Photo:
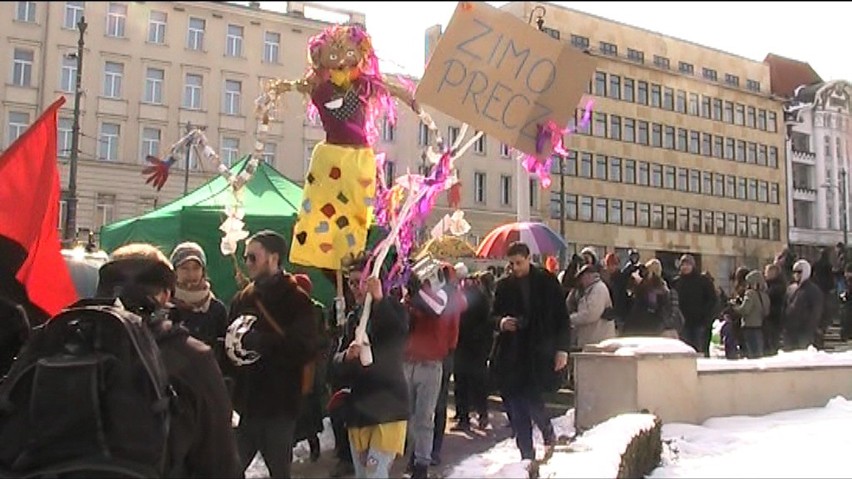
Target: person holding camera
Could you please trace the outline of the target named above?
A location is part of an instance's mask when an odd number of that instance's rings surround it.
[[[503,398],[522,460],[536,460],[532,434],[533,421],[541,430],[546,449],[555,446],[556,436],[545,410],[542,393],[556,390],[561,386],[563,373],[567,366],[570,343],[570,330],[561,285],[552,274],[530,262],[530,249],[525,243],[515,242],[508,247],[507,255],[512,267],[512,276],[501,279],[496,286],[492,315],[500,331],[493,356],[491,374]]]
[[[581,349],[588,344],[594,344],[615,337],[614,312],[609,290],[607,286],[601,279],[600,274],[594,271],[594,266],[588,264],[583,266],[577,274],[580,288],[582,292],[577,303],[577,310],[569,315],[572,328],[577,341],[577,348]]]
[[[670,317],[672,308],[669,289],[662,278],[662,266],[659,260],[655,258],[637,268],[636,272],[639,276],[639,280],[633,291],[633,299],[630,311],[622,329],[621,336],[661,336],[666,327],[667,322]]]

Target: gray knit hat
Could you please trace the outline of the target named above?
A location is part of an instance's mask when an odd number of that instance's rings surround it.
[[[194,242],[185,242],[176,246],[170,257],[170,261],[175,269],[177,268],[186,261],[194,259],[200,263],[202,267],[206,269],[206,256],[204,251],[201,246]]]

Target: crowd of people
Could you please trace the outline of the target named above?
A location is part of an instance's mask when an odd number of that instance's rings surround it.
[[[634,249],[623,263],[611,252],[600,261],[594,248],[586,247],[556,274],[534,263],[527,245],[519,242],[508,246],[505,270],[470,271],[466,265],[434,260],[427,274],[415,274],[406,285],[388,289],[379,278],[365,275],[366,255],[351,259],[344,267],[344,312],[313,300],[309,276],[285,272],[281,264],[288,246],[283,236],[271,231],[261,231],[247,240],[244,259],[249,279],[227,306],[214,295],[206,275],[206,252],[196,243],[180,243],[168,257],[151,244],[133,244],[117,249],[99,272],[98,298],[119,298],[124,308],[146,319],[156,340],[178,405],[168,433],[164,474],[169,477],[241,477],[259,452],[273,478],[290,477],[294,444],[307,439],[312,462],[320,457],[319,433],[323,430],[323,418],[329,416],[335,439],[335,465],[329,476],[388,477],[396,457],[407,457],[407,474],[414,478],[428,478],[429,468],[440,464],[451,383],[454,387],[455,413],[450,430],[492,429],[488,396],[498,394],[522,459],[536,460],[532,429],[541,430],[546,455],[558,442],[542,397],[570,383],[569,353],[616,336],[659,336],[679,339],[709,356],[714,323],[719,320],[726,358],[755,358],[784,349],[820,346],[828,325],[846,302],[852,282],[852,266],[845,266],[845,249],[839,245],[833,266],[827,250],[812,264],[785,251],[761,270],[740,267],[732,277],[732,291],[721,291],[710,274],[700,271],[693,256],[685,253],[678,262],[679,274],[668,279],[656,257],[643,261]],[[366,323],[367,343],[357,341],[357,331],[366,303],[371,306]],[[363,364],[363,348],[369,348],[373,363]],[[843,321],[843,339],[850,337],[849,321]]]

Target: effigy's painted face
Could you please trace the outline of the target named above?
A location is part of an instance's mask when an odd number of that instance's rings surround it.
[[[324,45],[320,49],[320,66],[325,69],[343,71],[348,71],[357,68],[360,64],[362,60],[361,52],[357,45],[354,41],[347,39],[337,39]]]

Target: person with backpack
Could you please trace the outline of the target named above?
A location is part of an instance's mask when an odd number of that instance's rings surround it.
[[[231,305],[231,316],[234,320],[226,337],[226,352],[234,365],[234,406],[240,417],[236,433],[243,471],[250,465],[257,452],[261,453],[272,478],[290,478],[295,429],[304,399],[312,389],[318,348],[318,331],[314,306],[309,296],[298,284],[294,276],[282,270],[281,265],[286,249],[286,241],[279,233],[264,229],[246,241],[245,259],[251,282],[236,295]]]
[[[35,332],[0,388],[0,401],[5,404],[0,415],[0,474],[33,477],[242,477],[231,421],[231,406],[222,376],[211,349],[168,319],[168,305],[175,282],[175,273],[164,254],[150,244],[130,244],[116,250],[109,261],[100,268],[97,299],[79,301],[53,318]]]
[[[764,349],[763,322],[770,315],[771,304],[769,296],[766,290],[766,284],[762,274],[759,270],[752,270],[745,277],[746,288],[741,301],[737,303],[732,303],[732,309],[741,316],[741,328],[744,341],[744,353],[747,358],[754,359],[762,357]]]

